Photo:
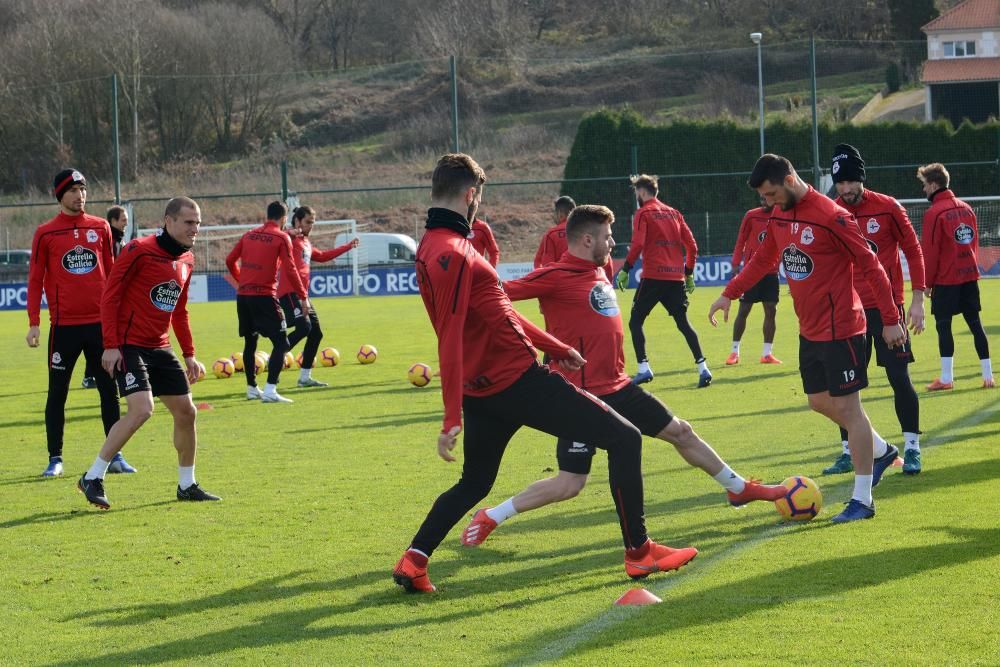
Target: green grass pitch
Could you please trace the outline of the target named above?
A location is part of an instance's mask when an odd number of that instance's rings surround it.
[[[850,476],[821,477],[840,449],[836,429],[807,409],[797,371],[797,330],[787,289],[783,289],[775,353],[785,365],[759,366],[761,312],[751,314],[740,367],[726,368],[731,324],[712,330],[705,315],[719,288],[701,287],[694,294],[690,313],[716,377],[711,388],[696,390],[696,372],[682,338],[661,310],[646,322],[656,380],[647,386],[697,429],[739,473],[775,482],[797,473],[816,479],[827,503],[816,521],[783,525],[770,503],[731,509],[716,482],[686,465],[667,443],[646,439],[644,462],[647,525],[653,538],[670,545],[697,545],[702,555],[683,570],[643,581],[664,603],[645,608],[612,606],[633,585],[624,575],[619,531],[607,490],[605,457],[597,456],[592,482],[577,499],[511,519],[478,550],[459,547],[460,524],[435,554],[429,571],[440,592],[430,596],[407,596],[391,581],[390,570],[437,495],[456,480],[461,466],[438,460],[435,445],[442,410],[438,380],[421,390],[406,383],[406,369],[417,360],[436,366],[436,342],[418,297],[317,300],[326,340],[343,354],[340,367],[315,371],[329,389],[297,390],[290,370],[281,383],[294,405],[247,403],[241,377],[196,384],[195,401],[214,407],[199,413],[198,481],[225,499],[214,505],[175,502],[176,468],[169,416],[161,406],[124,451],[140,474],[108,476],[109,513],[90,508],[75,488],[75,480],[93,460],[102,439],[96,392],[79,389],[79,364],[68,403],[64,478],[41,480],[46,458],[43,418],[46,387],[44,351],[25,347],[25,313],[0,313],[0,331],[10,354],[0,368],[2,446],[0,550],[3,621],[0,625],[0,665],[219,664],[662,664],[996,664],[1000,659],[1000,390],[981,390],[979,367],[964,321],[956,320],[956,389],[929,395],[922,387],[938,374],[934,328],[916,339],[912,375],[921,397],[925,472],[910,479],[892,468],[876,492],[877,518],[839,528],[828,521],[850,494]],[[511,443],[495,489],[484,504],[495,504],[553,470],[554,439],[525,429]],[[191,307],[199,359],[206,363],[240,349],[233,302]],[[863,401],[875,425],[891,442],[901,443],[891,393],[882,371],[873,365]],[[984,318],[996,358],[1000,343],[1000,281],[983,281]],[[353,357],[362,342],[378,346],[378,362],[362,367]],[[529,301],[521,310],[539,322],[537,306]],[[626,319],[632,292],[621,299]]]

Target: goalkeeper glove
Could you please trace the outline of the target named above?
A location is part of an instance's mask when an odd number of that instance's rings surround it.
[[[625,291],[628,284],[629,278],[628,270],[627,272],[625,269],[619,271],[615,278],[615,282],[617,286],[621,291]]]
[[[684,289],[687,294],[692,294],[695,289],[695,282],[692,274],[685,276],[685,285]]]

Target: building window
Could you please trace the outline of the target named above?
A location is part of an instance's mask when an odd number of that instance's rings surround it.
[[[943,43],[943,47],[944,57],[949,58],[972,57],[976,56],[975,41],[949,41]]]

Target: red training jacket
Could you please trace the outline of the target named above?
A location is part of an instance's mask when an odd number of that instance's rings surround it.
[[[30,326],[39,326],[41,298],[43,289],[48,302],[50,322],[54,325],[77,325],[101,322],[101,294],[113,263],[112,239],[109,225],[104,219],[84,213],[74,216],[61,212],[52,219],[38,227],[34,234],[30,259],[27,295],[27,308]]]
[[[978,246],[978,228],[976,215],[967,203],[957,198],[950,189],[941,189],[932,194],[932,204],[924,214],[921,240],[926,268],[926,283],[929,288],[939,285],[954,285],[978,280],[980,275],[977,262]]]
[[[194,356],[195,350],[186,306],[189,287],[194,268],[194,255],[189,251],[175,257],[160,246],[157,235],[150,235],[130,242],[125,246],[111,272],[101,305],[102,332],[105,349],[115,349],[127,344],[150,349],[170,347],[168,328],[172,325],[184,357]]]
[[[277,296],[277,277],[279,260],[285,266],[294,268],[295,264],[292,255],[292,243],[288,235],[282,231],[277,222],[268,220],[262,225],[249,231],[243,235],[226,258],[227,267],[239,286],[237,291],[238,295],[250,295]],[[292,288],[303,300],[308,296],[298,271],[288,271],[288,277]]]
[[[762,207],[748,210],[742,220],[731,261],[732,266],[735,274],[741,263],[748,265],[754,254],[760,246],[766,234],[767,225],[771,215],[771,211]],[[777,267],[774,268],[773,274],[777,274]]]
[[[468,238],[472,244],[474,249],[485,257],[494,268],[499,263],[500,253],[499,248],[491,228],[484,220],[476,219],[473,223]]]
[[[550,333],[557,338],[573,346],[588,362],[580,371],[571,373],[558,368],[556,363],[552,362],[552,368],[560,371],[572,383],[598,396],[610,395],[628,385],[631,381],[625,370],[623,325],[615,291],[603,267],[595,266],[593,262],[567,253],[559,261],[536,270],[522,278],[504,283],[504,289],[512,301],[538,298]]]
[[[888,277],[862,235],[853,216],[828,198],[818,193],[810,186],[806,195],[789,211],[773,208],[765,239],[749,264],[729,282],[723,293],[728,299],[736,299],[774,268],[780,259],[787,277],[800,327],[800,336],[811,341],[842,340],[866,332],[866,321],[861,301],[853,287],[855,270],[863,273],[878,300],[878,306],[885,326],[899,323],[899,313],[893,300]]]
[[[567,249],[566,229],[567,219],[565,218],[545,232],[535,255],[533,264],[535,269],[560,260],[560,259]]]
[[[436,226],[427,230],[417,249],[416,270],[420,293],[438,339],[439,362],[445,411],[442,431],[446,432],[455,426],[461,426],[462,395],[481,396],[496,394],[513,384],[538,359],[533,343],[556,359],[566,359],[569,347],[547,334],[514,310],[493,268],[462,235],[451,229]],[[445,209],[430,209],[435,212]]]
[[[693,271],[697,255],[697,246],[694,238],[682,215],[676,210],[653,197],[636,211],[633,220],[633,233],[631,245],[625,262],[632,267],[641,253],[643,260],[642,279],[648,279],[670,281],[685,281],[685,269]]]
[[[331,261],[352,249],[352,241],[329,250],[321,251],[313,247],[309,238],[300,234],[292,238],[292,255],[296,272],[302,285],[308,292],[311,262],[315,261],[321,263]],[[289,265],[282,264],[279,271],[277,293],[279,297],[297,291],[290,275],[293,271],[289,270]]]

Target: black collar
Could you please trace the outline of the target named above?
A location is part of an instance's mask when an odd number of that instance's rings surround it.
[[[427,229],[442,228],[450,229],[460,234],[464,237],[468,236],[470,232],[470,225],[464,216],[449,209],[437,207],[428,208],[426,227]]]
[[[950,188],[941,188],[931,193],[928,197],[928,201],[933,202],[938,195],[942,193],[950,191]]]
[[[156,239],[157,244],[165,251],[174,257],[178,257],[191,249],[182,245],[169,234],[165,228],[162,228],[161,233],[157,234]]]

